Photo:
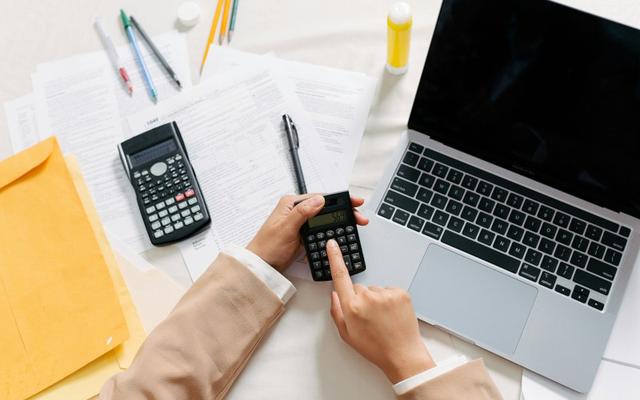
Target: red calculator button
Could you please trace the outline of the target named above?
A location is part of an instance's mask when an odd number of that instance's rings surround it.
[[[185,195],[181,193],[175,196],[175,200],[178,202],[183,200],[185,199]]]
[[[195,195],[195,191],[193,189],[189,189],[184,193],[187,198],[192,197]]]

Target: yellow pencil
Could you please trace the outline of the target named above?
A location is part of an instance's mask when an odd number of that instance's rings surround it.
[[[211,27],[209,35],[205,49],[201,65],[200,71],[201,73],[206,61],[209,49],[211,45],[214,41],[215,35],[217,29],[217,25],[220,15],[222,7],[223,0],[218,0]]]
[[[225,36],[227,32],[227,28],[229,17],[229,15],[231,0],[225,0],[224,11],[222,19],[222,23],[219,38],[219,44],[222,45],[224,41]]]

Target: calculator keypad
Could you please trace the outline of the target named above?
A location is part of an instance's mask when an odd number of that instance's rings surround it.
[[[191,179],[188,174],[180,154],[175,154],[165,159],[154,163],[150,168],[133,171],[134,186],[140,195],[145,208],[143,217],[147,220],[153,232],[153,237],[157,239],[182,229],[204,218],[201,206],[192,185]]]
[[[340,247],[346,267],[351,275],[361,272],[365,270],[365,264],[361,252],[358,239],[355,228],[351,224],[343,227],[333,227],[325,231],[318,231],[304,237],[312,275],[314,280],[330,280],[331,276],[330,267],[326,250],[326,244],[328,239],[334,239]]]

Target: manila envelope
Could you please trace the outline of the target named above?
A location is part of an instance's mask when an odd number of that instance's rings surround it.
[[[50,138],[0,163],[0,325],[0,398],[8,400],[20,400],[37,393],[57,382],[117,347],[128,338],[129,332],[116,289],[103,250],[94,231],[55,138]]]

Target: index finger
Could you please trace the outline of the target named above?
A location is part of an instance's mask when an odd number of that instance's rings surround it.
[[[327,242],[327,255],[329,260],[334,287],[341,302],[347,302],[354,294],[353,284],[346,266],[340,249],[335,240],[332,239]]]

